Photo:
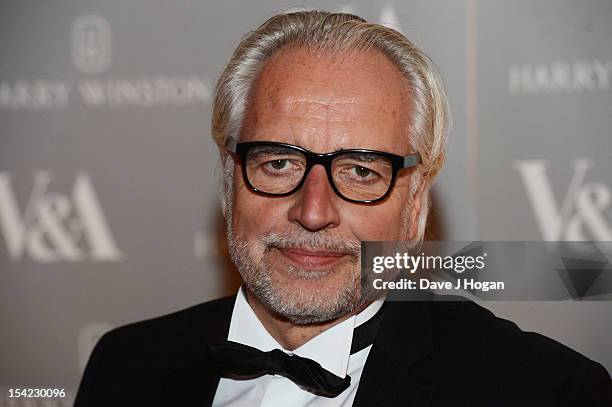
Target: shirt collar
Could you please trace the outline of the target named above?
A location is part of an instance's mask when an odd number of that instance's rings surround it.
[[[292,352],[284,349],[268,332],[259,320],[247,301],[244,286],[238,291],[232,314],[228,336],[228,340],[254,347],[262,351],[269,351],[275,349],[281,349],[287,353],[291,353],[314,360],[327,370],[340,377],[345,377],[347,373],[354,327],[355,328],[368,320],[382,307],[383,301],[374,302],[361,312],[328,329],[310,340]]]

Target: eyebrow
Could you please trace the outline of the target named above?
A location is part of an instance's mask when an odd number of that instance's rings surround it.
[[[295,153],[295,151],[287,147],[268,145],[258,147],[253,153],[250,153],[256,155],[265,154],[282,154]]]
[[[373,162],[381,159],[382,157],[378,155],[379,151],[374,151],[370,153],[366,152],[358,152],[348,153],[347,155],[352,159],[362,162]]]

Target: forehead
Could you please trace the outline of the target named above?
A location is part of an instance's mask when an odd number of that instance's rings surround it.
[[[317,152],[326,152],[344,148],[368,148],[405,154],[408,148],[407,133],[410,103],[407,86],[398,69],[387,58],[377,51],[363,51],[339,55],[326,54],[316,55],[304,48],[284,48],[266,63],[251,91],[241,137],[242,141],[253,140],[265,140],[280,141],[299,145]]]

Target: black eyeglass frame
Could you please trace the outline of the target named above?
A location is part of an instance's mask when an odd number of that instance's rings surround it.
[[[290,144],[270,141],[237,142],[230,139],[227,143],[227,149],[238,156],[242,163],[242,168],[243,178],[248,187],[254,192],[267,196],[277,196],[279,197],[291,195],[301,188],[313,166],[319,164],[324,167],[330,184],[335,193],[343,199],[350,202],[357,203],[375,203],[384,200],[389,194],[393,188],[399,171],[403,169],[415,167],[421,163],[421,157],[419,153],[410,154],[406,156],[402,156],[391,153],[374,150],[362,149],[352,149],[340,150],[333,152],[321,154],[315,153],[301,147]],[[332,174],[332,162],[337,156],[352,153],[361,153],[378,155],[387,159],[391,162],[392,168],[392,177],[388,188],[384,195],[378,198],[370,200],[354,200],[343,195],[336,186]],[[294,150],[304,155],[306,159],[306,167],[301,180],[292,190],[284,193],[271,193],[263,191],[253,186],[250,181],[247,173],[246,160],[247,155],[250,149],[258,146],[276,146]]]

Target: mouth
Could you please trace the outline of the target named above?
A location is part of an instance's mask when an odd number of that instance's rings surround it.
[[[276,248],[287,259],[304,269],[319,269],[322,267],[329,267],[343,260],[349,254],[336,251],[309,249],[305,248]]]

